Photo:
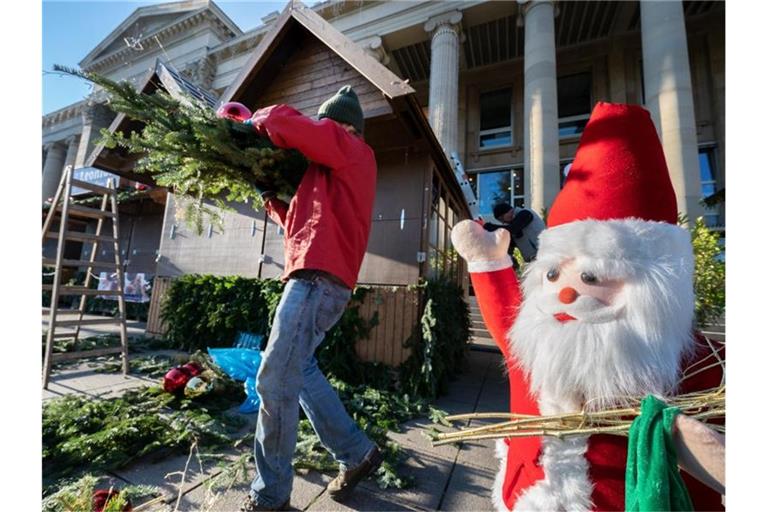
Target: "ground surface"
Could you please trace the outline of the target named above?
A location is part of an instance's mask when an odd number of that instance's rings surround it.
[[[349,511],[434,510],[479,511],[492,510],[491,490],[498,463],[494,456],[493,441],[477,442],[433,447],[421,430],[432,425],[426,418],[406,422],[400,431],[389,435],[402,445],[405,461],[399,473],[413,477],[415,486],[401,490],[379,489],[374,481],[364,481],[344,505],[331,501],[324,488],[334,475],[310,471],[296,475],[291,502],[293,510],[326,511]],[[236,511],[249,486],[243,482],[227,487],[211,488],[212,479],[221,473],[221,462],[234,460],[245,452],[245,448],[209,458],[190,458],[186,455],[152,456],[104,476],[112,479],[117,486],[129,484],[152,484],[162,489],[164,495],[140,511],[208,511],[223,512]],[[469,354],[464,372],[455,379],[435,405],[451,413],[466,413],[476,411],[495,412],[508,410],[508,387],[503,373],[501,356],[497,353],[473,350]],[[74,393],[97,397],[116,396],[128,389],[156,383],[153,379],[140,376],[123,377],[120,373],[98,373],[86,362],[54,372],[48,390],[43,391],[43,400]],[[249,423],[243,430],[253,429],[256,415],[245,415]],[[139,334],[143,326],[135,323],[130,327]],[[96,330],[85,335],[99,334]],[[248,478],[253,476],[250,468]]]

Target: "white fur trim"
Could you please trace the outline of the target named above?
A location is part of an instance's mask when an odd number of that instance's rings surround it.
[[[513,265],[511,258],[508,254],[504,258],[500,259],[485,261],[472,261],[468,262],[468,271],[472,273],[493,272],[514,266]]]
[[[492,494],[492,498],[495,509],[499,512],[509,512],[503,498],[503,486],[505,478],[507,461],[508,446],[502,439],[497,439],[495,447],[495,452],[496,456],[499,460],[499,468],[494,481]]]
[[[518,499],[515,505],[514,511],[553,511],[562,510],[587,512],[592,508],[592,502],[591,497],[593,486],[588,476],[589,465],[585,457],[587,446],[588,436],[571,438],[562,440],[554,438],[544,438],[542,442],[543,446],[541,461],[546,477],[527,489]]]
[[[608,273],[623,276],[634,274],[633,270],[636,266],[650,264],[682,268],[691,273],[693,269],[693,256],[689,232],[685,229],[665,222],[656,222],[630,218],[603,221],[591,220],[576,221],[546,229],[539,237],[540,243],[537,260],[547,259],[562,260],[568,258],[596,260]]]

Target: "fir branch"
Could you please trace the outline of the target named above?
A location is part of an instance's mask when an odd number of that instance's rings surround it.
[[[143,94],[127,82],[116,82],[98,74],[55,65],[54,70],[87,80],[104,89],[109,95],[108,106],[114,111],[144,124],[143,129],[126,134],[101,130],[102,142],[108,148],[122,148],[132,154],[140,156],[134,170],[139,173],[150,173],[158,185],[168,187],[173,193],[189,197],[181,211],[186,221],[194,227],[198,234],[202,234],[205,219],[209,219],[213,224],[222,225],[221,217],[214,207],[207,206],[205,201],[211,201],[217,209],[232,210],[225,201],[250,202],[257,208],[261,206],[261,191],[271,190],[284,197],[293,196],[307,166],[307,160],[298,151],[276,148],[268,138],[261,136],[248,125],[217,117],[212,109],[189,96],[176,98],[159,88],[154,94]]]

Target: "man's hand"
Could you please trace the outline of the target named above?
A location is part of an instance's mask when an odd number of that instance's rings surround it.
[[[704,423],[679,413],[675,419],[675,427],[674,440],[679,466],[691,475],[703,483],[721,494],[725,494],[725,437],[708,427]]]
[[[266,108],[267,109],[261,109],[255,112],[251,118],[249,123],[256,132],[260,135],[267,138],[269,137],[266,127],[264,125],[264,121],[267,117],[270,109]]]
[[[509,266],[513,265],[507,253],[509,247],[510,239],[509,232],[505,229],[498,229],[492,232],[486,230],[480,222],[465,220],[458,223],[452,230],[451,239],[453,244],[460,256],[470,263],[476,262],[509,261]]]

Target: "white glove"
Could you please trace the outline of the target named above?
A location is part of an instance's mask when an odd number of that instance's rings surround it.
[[[473,272],[488,272],[498,270],[512,266],[512,261],[508,253],[510,241],[510,233],[505,229],[498,229],[492,232],[485,230],[480,223],[470,220],[464,220],[455,225],[451,234],[451,239],[454,247],[457,251],[468,263],[468,271]]]

